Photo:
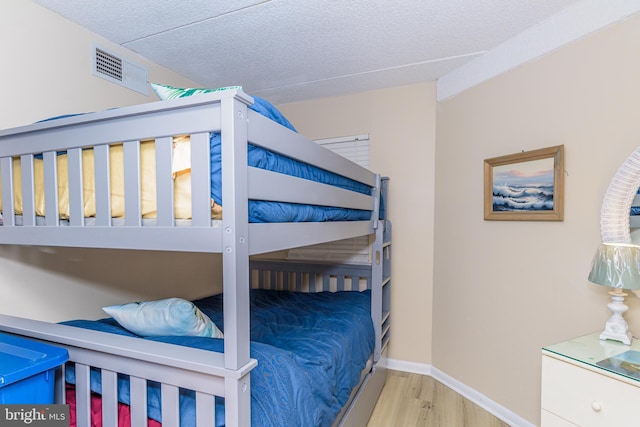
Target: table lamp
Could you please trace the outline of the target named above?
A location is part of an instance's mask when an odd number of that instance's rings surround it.
[[[620,341],[630,346],[632,336],[628,329],[628,325],[622,315],[628,308],[624,303],[624,298],[627,294],[622,291],[623,289],[634,290],[640,289],[640,246],[622,243],[604,243],[599,246],[593,259],[591,271],[588,278],[590,282],[614,288],[610,293],[612,300],[607,306],[612,314],[605,324],[605,328],[600,335],[601,340],[611,340]]]

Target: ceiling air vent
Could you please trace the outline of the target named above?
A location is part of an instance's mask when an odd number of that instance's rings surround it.
[[[148,85],[147,87],[148,74],[147,69],[124,59],[98,46],[93,46],[93,74],[97,76],[135,91],[143,94],[148,95]]]

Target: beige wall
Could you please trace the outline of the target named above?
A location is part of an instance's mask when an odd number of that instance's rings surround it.
[[[542,346],[601,329],[607,316],[608,289],[587,282],[591,259],[600,240],[599,210],[607,185],[619,166],[640,142],[640,16],[603,30],[531,63],[522,66],[439,104],[437,116],[436,181],[435,216],[436,220],[433,337],[433,365],[534,423],[539,423],[540,397],[540,350]],[[483,220],[483,159],[560,144],[565,144],[565,220],[561,222],[496,222]],[[634,297],[627,318],[636,334],[640,334],[640,305]]]
[[[371,169],[391,178],[389,191],[388,216],[393,223],[392,294],[392,338],[389,357],[417,363],[429,363],[431,358],[431,333],[433,237],[434,159],[435,137],[435,83],[415,85],[278,106],[304,136],[314,139],[353,135],[366,133],[370,135]]]
[[[2,55],[2,66],[0,72],[3,99],[0,105],[0,129],[26,124],[49,117],[64,114],[93,111],[154,101],[155,95],[146,96],[92,75],[92,42],[140,65],[148,68],[150,81],[164,82],[178,84],[194,84],[187,79],[153,63],[138,55],[107,40],[28,0],[1,0],[0,5],[0,14],[3,18],[0,28],[0,51]]]
[[[57,321],[75,317],[91,317],[104,316],[100,309],[104,304],[173,295],[176,289],[185,289],[184,283],[196,284],[186,297],[195,297],[212,292],[212,284],[219,283],[220,256],[214,255],[94,250],[61,248],[56,250],[45,248],[0,246],[0,312],[45,320]],[[190,85],[194,83],[100,37],[28,0],[1,0],[0,14],[3,18],[0,33],[2,100],[0,104],[0,129],[27,124],[48,117],[62,114],[102,110],[108,108],[154,101],[156,96],[145,96],[91,75],[91,50],[94,43],[148,68],[150,80],[178,85]]]

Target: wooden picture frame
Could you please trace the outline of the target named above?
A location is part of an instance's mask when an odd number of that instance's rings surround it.
[[[490,220],[560,221],[564,218],[564,145],[550,147],[492,158],[484,160],[484,220]]]

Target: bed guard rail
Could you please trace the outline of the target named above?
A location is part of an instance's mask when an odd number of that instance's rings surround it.
[[[371,233],[377,222],[380,187],[379,176],[247,108],[253,99],[240,91],[231,90],[210,94],[134,106],[48,121],[0,132],[0,166],[2,214],[3,227],[0,231],[0,243],[40,245],[216,252],[222,252],[221,238],[225,220],[235,223],[245,221],[248,199],[370,210],[373,218],[360,225],[337,226],[333,233],[343,238]],[[370,195],[363,194],[282,174],[247,166],[247,143],[253,144],[365,184],[373,188]],[[176,217],[173,162],[174,136],[188,135],[190,139],[190,216],[186,221]],[[221,133],[224,213],[221,221],[212,221],[210,133]],[[115,145],[122,148],[122,161],[124,212],[113,218],[113,184],[111,150]],[[147,178],[142,172],[141,147],[145,141],[153,141],[155,177]],[[154,180],[148,188],[155,188],[155,208],[149,216],[142,209],[142,178]],[[302,237],[300,245],[335,239],[334,235],[325,236],[327,224],[314,226],[319,232],[303,233],[287,231],[289,235],[309,235],[309,241]],[[251,253],[278,249],[267,243],[275,233],[256,232]],[[87,180],[87,150],[93,155],[90,180],[95,188],[93,195],[87,193],[83,180]],[[68,194],[67,212],[60,212],[60,197]],[[66,173],[68,185],[60,190],[60,177]],[[89,219],[86,213],[87,203],[95,205]],[[299,242],[283,241],[279,244],[291,247]],[[66,156],[66,164],[60,163],[60,156]],[[162,228],[162,233],[154,232],[152,228]],[[256,223],[250,229],[261,229]]]
[[[22,336],[66,348],[69,353],[69,363],[73,364],[75,372],[77,427],[89,426],[91,410],[90,399],[90,369],[99,369],[101,376],[103,426],[117,426],[118,385],[117,381],[118,374],[128,375],[131,389],[130,402],[132,425],[147,425],[147,380],[161,383],[162,415],[163,426],[179,426],[179,388],[196,391],[196,415],[198,427],[215,426],[214,396],[225,397],[226,413],[230,416],[249,414],[248,410],[231,410],[239,401],[231,390],[249,393],[249,373],[258,363],[253,359],[236,371],[224,368],[223,354],[198,349],[122,336],[63,325],[4,315],[0,315],[0,331]],[[69,368],[64,364],[56,375],[55,394],[56,403],[65,403],[65,391],[64,370]],[[249,425],[239,420],[228,420],[226,425]]]

